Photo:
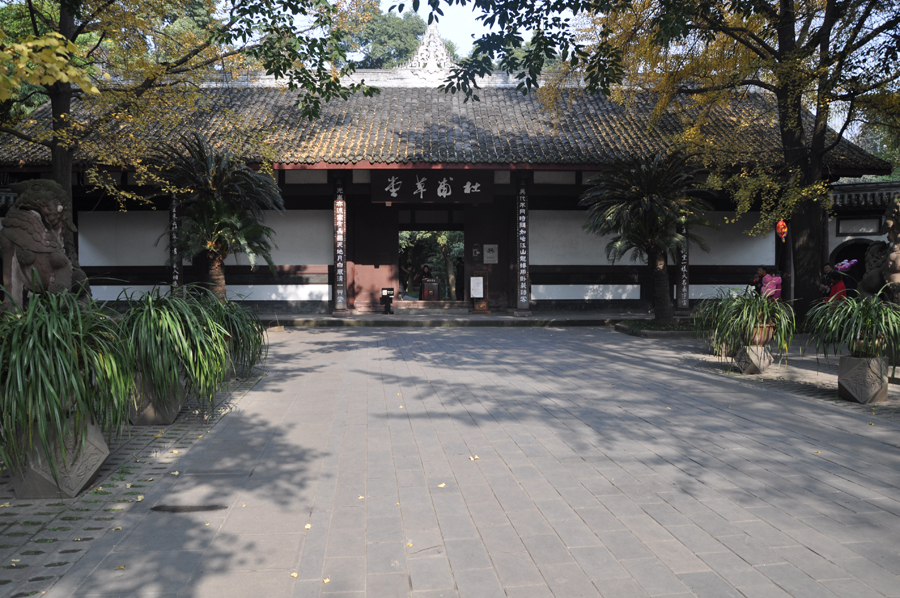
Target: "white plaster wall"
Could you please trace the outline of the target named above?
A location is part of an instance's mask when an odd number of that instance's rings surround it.
[[[839,245],[847,241],[861,239],[868,239],[874,241],[882,241],[886,240],[886,235],[875,235],[865,234],[849,236],[844,236],[838,237],[836,233],[837,229],[837,220],[831,217],[828,222],[828,248],[829,254]]]
[[[331,285],[325,284],[308,284],[306,285],[227,285],[227,293],[229,298],[235,300],[244,300],[267,301],[273,300],[292,301],[328,301],[331,296]]]
[[[275,265],[332,265],[334,252],[333,239],[333,210],[290,210],[279,214],[273,211],[266,211],[264,224],[275,231],[274,242],[277,247],[271,252]],[[241,253],[228,258],[227,264],[249,265],[246,256]]]
[[[628,300],[640,298],[640,285],[605,285],[572,284],[568,285],[531,285],[531,300]]]
[[[690,265],[749,265],[774,264],[776,260],[775,249],[775,231],[759,236],[750,236],[747,232],[758,222],[758,215],[747,214],[735,223],[728,223],[725,218],[734,218],[734,212],[709,212],[705,216],[716,228],[699,227],[694,232],[703,238],[711,250],[707,252],[692,244],[690,250]]]
[[[534,265],[609,265],[605,252],[605,248],[611,237],[602,237],[586,232],[581,228],[586,219],[586,211],[572,211],[532,210],[530,214],[530,263]],[[734,213],[722,212],[709,212],[706,217],[718,228],[701,228],[695,231],[705,239],[710,248],[709,254],[692,245],[689,262],[693,265],[746,265],[771,264],[775,262],[775,233],[756,237],[745,234],[756,222],[752,215],[746,216],[736,223],[726,223],[726,217],[732,217]],[[616,264],[628,265],[632,264],[630,254]]]
[[[169,215],[168,211],[135,211],[133,212],[79,212],[78,217],[79,261],[83,266],[154,266],[165,265],[168,255],[166,238],[156,241],[167,230]]]
[[[610,265],[604,251],[610,237],[602,237],[586,232],[581,228],[586,220],[586,211],[531,210],[529,214],[530,233],[529,237],[530,265]],[[630,264],[630,256],[626,256],[623,261],[616,263]]]

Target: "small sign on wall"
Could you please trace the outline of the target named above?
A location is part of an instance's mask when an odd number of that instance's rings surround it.
[[[484,244],[484,264],[497,264],[499,256],[498,245],[496,244]]]
[[[470,277],[470,297],[474,299],[479,299],[484,298],[483,277]]]

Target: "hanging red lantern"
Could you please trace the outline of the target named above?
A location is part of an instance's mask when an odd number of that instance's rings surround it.
[[[788,228],[787,224],[781,219],[776,226],[776,230],[777,234],[781,237],[782,242],[784,242],[787,234]]]

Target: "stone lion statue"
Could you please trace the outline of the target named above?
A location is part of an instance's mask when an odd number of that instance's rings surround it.
[[[0,225],[0,252],[2,256],[3,285],[7,291],[3,307],[8,308],[13,302],[20,303],[26,290],[35,293],[56,293],[70,291],[79,292],[86,288],[86,277],[83,271],[74,267],[65,250],[65,234],[67,227],[74,233],[74,227],[65,216],[66,193],[58,183],[48,180],[30,180],[10,186],[19,195]]]
[[[885,212],[882,233],[887,235],[888,240],[874,243],[868,248],[865,258],[865,265],[866,271],[859,285],[859,291],[865,296],[877,295],[886,284],[887,300],[896,303],[900,303],[900,197],[894,199]]]

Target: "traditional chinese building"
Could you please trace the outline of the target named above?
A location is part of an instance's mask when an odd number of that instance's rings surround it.
[[[572,92],[565,110],[550,114],[530,95],[522,96],[502,73],[482,81],[476,102],[436,90],[452,64],[435,28],[430,26],[415,57],[401,69],[357,72],[357,77],[381,89],[381,94],[328,103],[317,121],[302,120],[291,95],[264,82],[208,87],[213,106],[226,106],[265,133],[287,209],[283,214],[271,214],[265,223],[276,231],[277,277],[263,267],[253,272],[241,256],[229,258],[225,273],[230,294],[257,302],[264,311],[331,312],[378,310],[383,288],[399,290],[398,237],[403,230],[463,231],[464,238],[465,302],[441,305],[463,307],[483,287],[490,309],[530,310],[649,303],[650,286],[645,267],[628,261],[611,265],[604,254],[607,240],[584,232],[585,211],[577,203],[591,176],[619,158],[659,152],[683,126],[684,113],[673,110],[655,120],[651,98],[621,105],[605,98]],[[122,212],[79,178],[74,194],[80,260],[99,299],[114,299],[124,287],[140,290],[173,281],[164,240],[159,242],[170,216],[166,203]],[[743,233],[752,226],[753,215],[737,224],[726,221],[733,213],[727,200],[709,195],[714,208],[708,216],[719,228],[702,232],[712,251],[691,250],[689,298],[697,299],[724,285],[744,286],[753,276],[758,265],[787,265],[789,257],[774,234],[752,237]],[[780,138],[763,96],[751,94],[708,115],[705,133],[725,138],[736,136],[762,160],[779,160]],[[0,169],[18,176],[50,176],[49,151],[5,136],[0,142]],[[828,173],[833,178],[887,173],[890,166],[845,140],[828,156]],[[192,119],[199,133],[211,139],[226,138],[215,109],[206,109]],[[125,187],[140,191],[131,172],[110,173]],[[197,278],[190,265],[183,266],[183,279]],[[679,273],[672,267],[673,295]],[[246,155],[248,163],[261,161],[261,156]]]

